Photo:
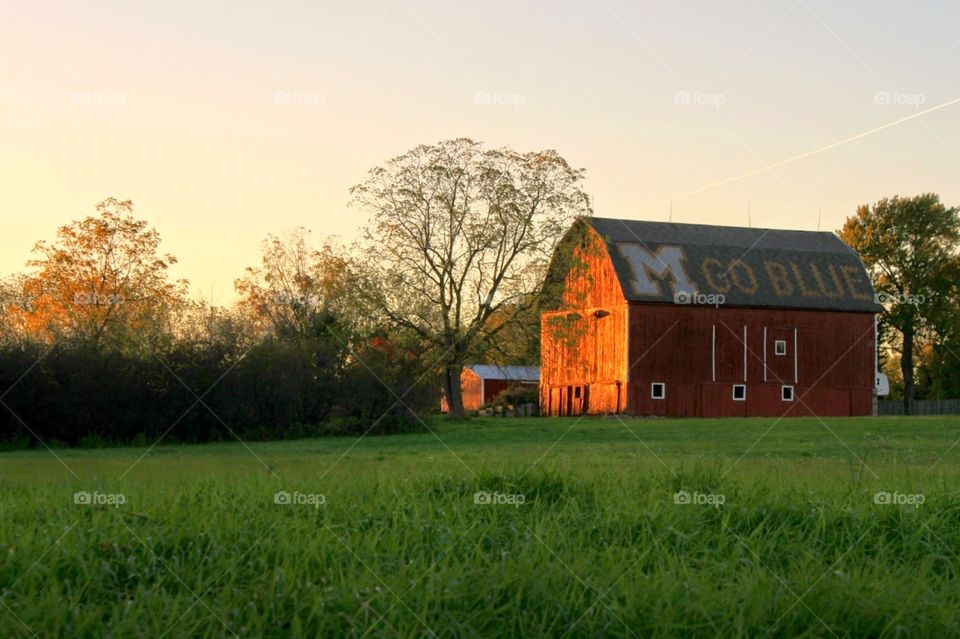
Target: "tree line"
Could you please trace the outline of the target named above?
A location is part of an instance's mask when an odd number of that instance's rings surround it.
[[[89,216],[58,228],[54,242],[37,242],[26,270],[0,282],[0,419],[0,440],[19,445],[215,440],[400,432],[426,427],[422,416],[437,409],[442,391],[454,417],[464,415],[458,380],[463,367],[470,362],[529,363],[537,361],[542,280],[555,245],[576,216],[590,214],[589,200],[579,187],[584,175],[553,151],[521,153],[508,149],[488,149],[466,138],[417,147],[373,170],[352,191],[351,204],[371,217],[357,244],[345,248],[327,237],[314,247],[305,228],[266,238],[258,261],[235,280],[236,302],[228,308],[189,298],[187,281],[174,281],[168,273],[177,258],[162,251],[159,231],[135,215],[132,201],[108,198]]]
[[[54,242],[37,242],[25,272],[0,279],[0,441],[20,445],[212,440],[401,432],[425,427],[424,415],[436,409],[442,392],[453,417],[464,416],[459,374],[468,363],[535,364],[539,359],[539,315],[558,289],[544,280],[558,243],[577,216],[592,215],[590,200],[582,189],[584,170],[572,168],[556,151],[521,152],[487,148],[471,139],[456,139],[415,148],[369,171],[366,179],[351,189],[351,205],[370,216],[359,241],[347,248],[326,237],[315,246],[305,228],[265,238],[258,260],[235,280],[236,302],[227,308],[190,298],[188,282],[170,278],[175,256],[162,252],[159,231],[136,216],[132,201],[107,198],[91,215],[58,228]],[[860,207],[837,233],[862,256],[882,303],[880,361],[900,399],[960,397],[959,209],[945,207],[934,193],[910,198],[895,197]]]
[[[9,278],[4,288],[4,333],[0,342],[0,386],[9,390],[4,394],[3,439],[18,446],[39,444],[100,445],[104,443],[282,438],[322,434],[399,432],[420,427],[421,415],[438,401],[436,376],[427,365],[427,352],[400,333],[372,322],[361,323],[337,288],[346,285],[340,276],[341,260],[327,249],[310,249],[305,229],[265,240],[260,262],[236,281],[238,300],[231,308],[218,307],[188,298],[186,282],[172,282],[166,273],[176,258],[159,252],[159,233],[134,216],[132,202],[108,199],[98,205],[96,215],[61,227],[53,244],[37,244],[32,273]]]

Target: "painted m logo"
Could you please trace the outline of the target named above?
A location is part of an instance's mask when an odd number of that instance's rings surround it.
[[[684,265],[685,255],[680,247],[672,246],[662,246],[657,249],[656,253],[652,253],[640,245],[632,243],[618,243],[618,249],[631,267],[632,275],[632,284],[636,294],[648,296],[658,296],[663,295],[657,282],[651,279],[651,274],[663,280],[671,274],[674,288],[673,293],[684,292],[692,294],[697,292],[697,285],[687,275]]]

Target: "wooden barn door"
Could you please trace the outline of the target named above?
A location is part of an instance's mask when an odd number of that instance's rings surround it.
[[[589,385],[568,385],[549,390],[553,399],[551,405],[551,414],[559,416],[579,416],[589,411],[589,396],[590,392]]]

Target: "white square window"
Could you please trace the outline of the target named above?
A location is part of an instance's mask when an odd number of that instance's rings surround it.
[[[745,401],[746,397],[746,385],[739,384],[733,385],[732,396],[733,401]]]
[[[775,355],[782,356],[786,355],[787,351],[787,345],[785,340],[775,340]]]
[[[789,385],[782,385],[782,401],[794,401],[794,387]]]
[[[661,382],[655,382],[651,384],[651,398],[660,400],[665,399],[665,383]]]

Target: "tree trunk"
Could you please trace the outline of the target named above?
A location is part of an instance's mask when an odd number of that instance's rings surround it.
[[[911,323],[907,323],[904,327],[903,334],[903,346],[901,356],[901,367],[904,383],[904,407],[905,415],[911,415],[911,406],[914,396],[914,376],[913,353],[914,331]]]
[[[461,382],[461,375],[463,368],[461,364],[449,364],[445,366],[443,378],[443,389],[448,408],[448,417],[456,419],[461,419],[465,417],[465,412],[463,401]]]

